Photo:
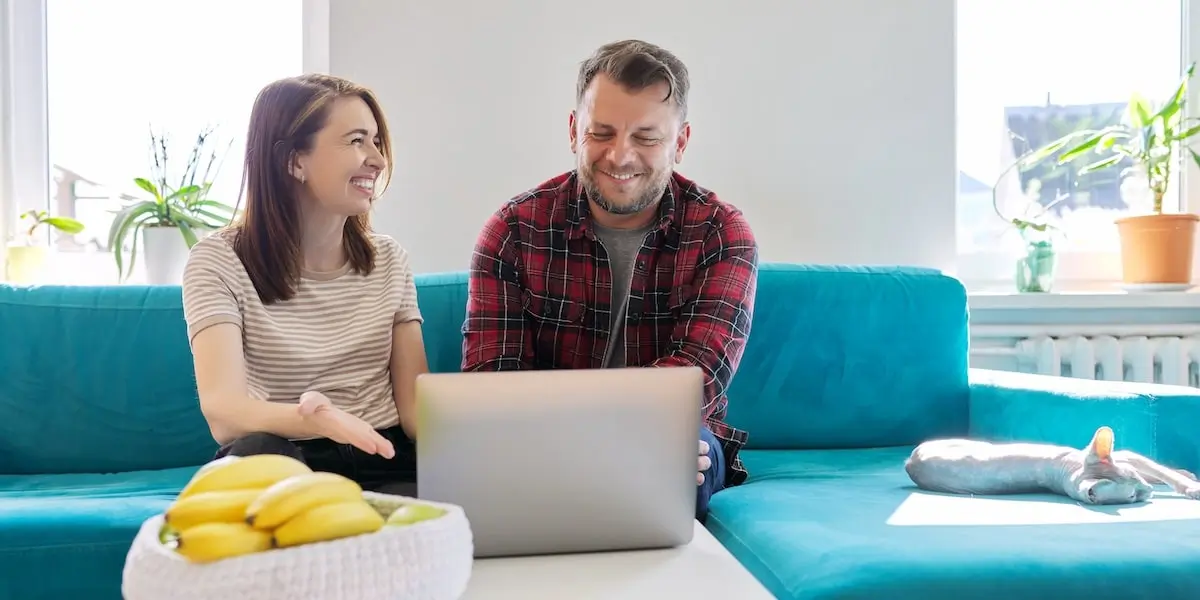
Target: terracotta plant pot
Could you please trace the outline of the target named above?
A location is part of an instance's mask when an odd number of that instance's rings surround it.
[[[22,284],[36,283],[46,262],[48,249],[42,246],[26,246],[15,245],[7,247],[5,262],[5,280],[11,283]]]
[[[1124,218],[1116,221],[1120,238],[1123,279],[1126,284],[1186,284],[1191,283],[1195,233],[1200,217],[1194,214],[1151,214]]]

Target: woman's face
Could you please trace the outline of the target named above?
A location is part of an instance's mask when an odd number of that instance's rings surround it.
[[[297,156],[293,176],[299,179],[305,191],[304,200],[313,203],[323,212],[348,217],[367,213],[375,196],[375,187],[387,163],[381,151],[377,121],[366,102],[358,97],[343,97],[334,101],[330,108],[324,127],[315,134],[310,150]]]

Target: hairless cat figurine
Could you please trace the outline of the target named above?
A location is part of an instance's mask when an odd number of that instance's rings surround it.
[[[1187,498],[1200,500],[1200,484],[1191,473],[1165,467],[1139,454],[1127,450],[1113,451],[1114,435],[1110,427],[1100,427],[1086,448],[1080,449],[1038,443],[995,443],[962,439],[946,439],[929,441],[916,446],[905,465],[906,473],[918,487],[930,491],[959,494],[998,495],[1046,492],[1063,495],[1085,504],[1126,504],[1142,502],[1150,497],[1153,483],[1164,483]]]

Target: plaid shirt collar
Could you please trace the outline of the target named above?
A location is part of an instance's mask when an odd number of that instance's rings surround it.
[[[584,237],[595,239],[590,226],[591,222],[590,207],[584,187],[577,170],[573,170],[561,188],[567,198],[566,207],[566,239],[578,239]],[[677,222],[677,205],[676,198],[679,192],[679,184],[673,173],[659,201],[659,219],[656,229],[664,232]]]

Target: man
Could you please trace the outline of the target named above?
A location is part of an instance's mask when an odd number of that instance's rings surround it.
[[[646,42],[629,40],[606,44],[581,64],[577,84],[577,105],[569,119],[569,138],[577,167],[511,200],[488,219],[473,251],[464,334],[463,371],[575,368],[699,366],[705,374],[704,427],[699,451],[697,518],[704,519],[710,496],[723,487],[742,483],[747,475],[738,454],[748,435],[724,423],[727,406],[726,390],[740,360],[750,330],[758,259],[756,239],[740,211],[672,170],[683,157],[691,133],[687,118],[688,73],[683,63],[668,51]]]

